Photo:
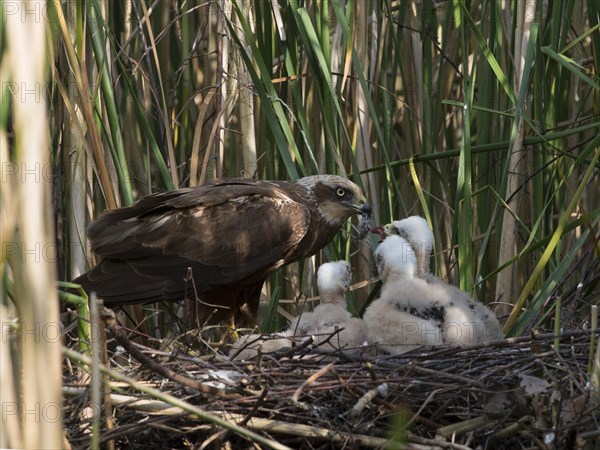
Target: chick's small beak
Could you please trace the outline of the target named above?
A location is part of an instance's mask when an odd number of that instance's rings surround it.
[[[394,228],[391,222],[383,226],[384,234],[385,232],[386,236],[397,235],[398,233],[397,229]]]

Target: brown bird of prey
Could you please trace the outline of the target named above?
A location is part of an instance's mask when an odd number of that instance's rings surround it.
[[[99,260],[93,269],[74,280],[88,292],[94,291],[109,305],[141,304],[160,301],[200,300],[196,324],[224,322],[233,324],[235,317],[255,318],[263,283],[272,272],[290,263],[312,256],[328,244],[351,215],[360,214],[367,222],[370,218],[371,208],[357,185],[343,177],[331,175],[306,176],[296,181],[271,181],[247,179],[215,180],[201,186],[154,194],[143,198],[131,206],[103,213],[88,228],[88,237]]]

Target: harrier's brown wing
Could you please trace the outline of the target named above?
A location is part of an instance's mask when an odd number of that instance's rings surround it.
[[[288,190],[298,188],[291,184],[249,180],[214,183],[196,188],[169,192],[147,197],[131,207],[104,214],[90,227],[89,234],[93,249],[102,259],[94,270],[74,281],[81,282],[88,291],[94,290],[109,303],[140,303],[161,300],[180,300],[186,287],[185,276],[191,267],[197,291],[202,292],[250,277],[256,282],[261,281],[274,269],[286,263],[285,255],[303,239],[310,225],[310,212],[307,206],[295,200]]]

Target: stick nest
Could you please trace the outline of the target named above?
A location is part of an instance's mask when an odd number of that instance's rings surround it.
[[[471,448],[580,448],[589,443],[600,426],[598,399],[590,388],[589,365],[590,342],[594,339],[587,331],[574,331],[561,336],[558,352],[553,349],[554,337],[550,334],[497,341],[467,348],[447,347],[428,348],[398,356],[357,356],[338,351],[330,352],[306,342],[289,351],[261,355],[250,361],[231,361],[217,353],[210,357],[194,357],[182,352],[161,352],[131,343],[149,362],[138,363],[126,353],[112,354],[111,365],[139,382],[183,400],[207,412],[243,426],[293,449],[334,448]],[[112,403],[113,423],[109,428],[106,420],[101,420],[101,442],[113,441],[119,449],[168,448],[259,448],[247,438],[208,423],[200,417],[133,389],[125,383],[111,383],[113,392],[103,399]],[[72,448],[86,448],[89,444],[91,424],[88,387],[82,386],[76,371],[67,371],[65,383],[65,419]]]

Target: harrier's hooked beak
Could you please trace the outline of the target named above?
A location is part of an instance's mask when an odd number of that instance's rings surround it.
[[[353,209],[363,217],[371,219],[372,207],[367,201],[365,197],[362,197],[355,203],[349,206]]]

